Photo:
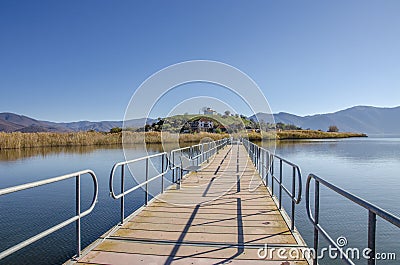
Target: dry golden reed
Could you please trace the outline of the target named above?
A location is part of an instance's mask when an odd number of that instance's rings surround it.
[[[122,144],[122,133],[83,132],[63,133],[50,133],[46,132],[34,133],[19,133],[21,132],[8,133],[0,132],[0,149],[14,149],[40,147],[54,147],[77,146],[113,145],[118,144]],[[125,142],[130,143],[143,143],[143,139],[145,138],[147,143],[161,143],[161,132],[127,132],[123,134]],[[222,139],[229,136],[226,134],[218,134],[202,132],[197,134],[181,134],[179,140],[181,142],[198,142],[202,139],[208,137],[214,140]],[[173,142],[175,138],[167,133],[164,133],[163,138],[163,142]]]
[[[287,131],[283,131],[277,132],[277,135],[279,140],[291,139],[321,139],[340,138],[361,137],[366,137],[367,135],[362,133],[340,132],[327,132],[311,130],[289,130]]]
[[[83,132],[61,133],[50,133],[46,132],[34,133],[19,133],[21,132],[8,133],[0,132],[0,149],[14,149],[40,147],[55,147],[78,146],[113,145],[122,144],[122,133]],[[336,138],[359,137],[365,137],[365,134],[358,133],[336,132],[327,132],[308,130],[289,130],[291,131],[269,132],[261,134],[256,132],[245,133],[245,137],[252,141],[268,140],[273,139],[283,140],[288,139],[315,139]],[[144,139],[150,144],[174,142],[176,139],[173,134],[156,132],[124,132],[124,139],[125,143],[143,143]],[[213,140],[217,140],[230,136],[227,134],[221,134],[203,132],[194,134],[179,134],[179,142],[184,143],[197,143],[205,138],[209,138]],[[235,137],[240,135],[234,135]]]

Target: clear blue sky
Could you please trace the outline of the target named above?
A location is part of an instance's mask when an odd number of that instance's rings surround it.
[[[0,7],[0,112],[9,111],[41,119],[57,121],[92,120],[121,120],[133,91],[151,74],[169,65],[186,60],[207,59],[225,62],[242,70],[254,79],[264,92],[274,112],[284,111],[302,115],[330,112],[356,105],[395,106],[400,105],[400,1],[394,0],[368,1],[364,0],[306,1],[105,1],[98,0],[72,1],[30,1],[1,0]]]

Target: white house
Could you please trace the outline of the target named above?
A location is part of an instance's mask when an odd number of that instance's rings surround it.
[[[213,121],[203,118],[201,118],[198,123],[199,129],[201,130],[205,130],[212,129],[214,124]]]

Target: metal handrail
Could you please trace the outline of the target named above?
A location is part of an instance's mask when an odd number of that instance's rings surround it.
[[[321,184],[333,191],[368,210],[368,248],[371,250],[369,254],[368,265],[372,265],[376,264],[375,254],[376,250],[375,240],[376,234],[376,216],[378,216],[392,224],[400,228],[400,218],[365,200],[342,189],[319,177],[313,174],[310,174],[307,179],[306,188],[306,204],[307,214],[314,228],[314,250],[317,254],[319,232],[336,248],[340,251],[342,259],[348,264],[355,265],[343,250],[329,235],[326,231],[319,223],[319,198],[320,184]],[[310,197],[310,183],[313,178],[315,182],[314,199],[314,217],[311,212]],[[318,265],[318,255],[315,255],[313,262],[314,265]]]
[[[294,172],[293,171],[293,176],[297,175],[298,183],[298,187],[297,198],[295,192],[291,192],[287,190],[287,189],[283,184],[282,186],[283,190],[289,195],[296,204],[298,204],[301,202],[302,192],[302,178],[301,171],[299,166],[277,155],[273,154],[271,154],[272,157],[278,159],[280,164],[280,171],[281,171],[282,166],[281,164],[284,163],[292,167]],[[278,178],[277,180],[273,174],[274,179],[278,181]],[[280,182],[282,182],[281,179]],[[295,182],[296,181],[292,182],[295,183]],[[273,159],[272,162],[273,164]]]
[[[161,193],[164,193],[164,177],[171,169],[172,173],[172,183],[178,183],[179,187],[180,187],[183,169],[179,165],[175,165],[174,161],[175,159],[175,153],[184,151],[185,150],[189,150],[189,159],[192,161],[196,160],[198,164],[204,162],[203,158],[209,158],[227,143],[226,139],[215,141],[209,143],[205,143],[177,149],[171,151],[169,157],[166,152],[151,155],[139,158],[133,160],[125,161],[114,164],[110,174],[109,184],[110,196],[114,199],[121,199],[120,214],[121,220],[121,224],[123,224],[125,220],[124,206],[125,202],[124,197],[130,193],[144,186],[145,194],[145,201],[144,205],[147,205],[149,200],[148,184],[153,181],[161,177]],[[145,181],[125,191],[125,166],[144,160],[146,161],[146,166]],[[160,173],[153,177],[149,178],[149,160],[156,157],[161,157],[161,168]],[[116,171],[121,166],[121,190],[119,194],[115,194],[113,185]],[[204,152],[204,145],[209,144],[210,146],[210,143],[215,146]],[[194,152],[193,151],[194,148],[198,148],[201,150],[200,154],[193,156]],[[178,168],[180,172],[179,179],[177,172]],[[174,179],[176,174],[176,180]],[[214,150],[215,152],[211,154]]]
[[[207,161],[215,154],[221,149],[228,144],[229,140],[228,138],[218,140],[181,148],[175,149],[170,152],[170,157],[168,158],[170,161],[169,166],[170,164],[170,170],[172,170],[172,174],[173,182],[176,182],[180,187],[184,169],[182,167],[179,163],[175,163],[175,159],[176,153],[180,153],[181,156],[184,150],[189,150],[187,158],[194,164],[196,161],[196,167]],[[197,155],[194,155],[194,148],[198,148],[199,151]],[[205,151],[203,150],[208,149]]]
[[[98,183],[97,178],[95,174],[92,170],[84,170],[82,171],[76,172],[69,174],[52,178],[11,187],[0,190],[0,196],[12,193],[37,187],[61,181],[72,178],[76,178],[76,215],[63,222],[60,223],[38,234],[7,249],[0,253],[0,260],[29,245],[54,232],[76,221],[76,253],[78,257],[81,255],[81,226],[80,222],[81,218],[91,213],[95,206],[97,202],[98,192]],[[81,212],[80,203],[80,182],[81,176],[86,174],[91,175],[93,181],[94,187],[94,193],[91,204],[89,208],[83,212]]]
[[[174,165],[175,153],[177,152],[181,152],[185,150],[189,150],[190,159],[196,159],[198,163],[200,161],[199,157],[201,156],[209,158],[207,151],[208,152],[220,148],[223,144],[228,142],[224,139],[212,142],[215,143],[215,147],[204,152],[204,145],[209,143],[199,144],[195,145],[172,150],[169,156],[166,152],[160,153],[139,158],[133,160],[125,161],[114,164],[110,174],[109,185],[110,192],[110,196],[114,199],[121,199],[120,212],[121,222],[119,223],[123,224],[125,220],[125,213],[124,209],[125,201],[125,196],[134,191],[144,186],[145,194],[145,201],[144,205],[147,205],[149,200],[148,184],[153,181],[161,177],[161,193],[165,192],[164,191],[164,177],[171,169],[172,173],[172,182],[177,182],[180,188],[180,184],[183,170],[179,165]],[[144,160],[146,161],[146,166],[145,181],[125,191],[125,166]],[[156,157],[161,157],[161,168],[160,173],[153,177],[149,178],[149,160]],[[121,190],[119,194],[115,194],[113,185],[116,171],[121,166]],[[199,147],[202,152],[198,156],[193,156],[193,148],[197,148],[195,147]],[[181,173],[178,179],[176,172],[178,168]],[[176,175],[177,179],[175,181],[174,177]]]
[[[161,177],[161,193],[165,192],[164,191],[164,177],[167,173],[169,168],[168,164],[167,153],[163,152],[164,153],[160,153],[139,158],[127,161],[120,162],[115,164],[112,168],[110,175],[109,186],[110,192],[110,196],[114,199],[121,199],[120,213],[121,217],[121,224],[123,224],[125,219],[124,207],[125,201],[125,196],[134,191],[144,186],[145,186],[145,205],[149,204],[148,203],[148,184],[153,181]],[[146,166],[145,181],[125,191],[125,166],[131,164],[146,160]],[[161,173],[149,179],[149,159],[156,157],[161,157]],[[118,167],[121,167],[121,192],[117,195],[115,194],[113,184],[115,173]],[[166,159],[166,167],[164,163]]]
[[[276,181],[279,185],[279,195],[278,199],[279,205],[278,204],[280,211],[282,208],[282,190],[290,197],[291,201],[291,231],[294,231],[295,227],[295,205],[300,203],[302,196],[302,178],[301,171],[299,166],[277,155],[273,154],[268,150],[253,143],[246,139],[241,138],[241,140],[252,161],[262,178],[264,185],[269,188],[270,187],[272,196],[276,197],[274,193],[274,184]],[[286,164],[292,167],[292,173],[291,192],[283,183],[283,164]],[[279,177],[276,177],[274,171],[274,161],[276,158],[279,162]],[[269,185],[268,176],[271,175],[271,187]],[[296,192],[296,182],[297,184],[297,195]]]
[[[205,161],[204,156],[212,152],[216,149],[227,144],[228,140],[228,138],[224,138],[224,139],[204,143],[186,147],[175,149],[171,151],[170,160],[171,160],[170,165],[173,165],[170,169],[180,168],[178,164],[174,164],[174,160],[173,162],[171,158],[173,158],[175,154],[176,153],[180,152],[181,153],[185,150],[189,150],[189,154],[188,158],[192,160],[197,160],[198,158],[202,158],[198,164],[200,164]],[[196,148],[197,146],[201,150],[199,154],[195,155],[193,155],[193,149]],[[206,144],[208,148],[207,151],[204,151],[204,146],[206,146]],[[213,147],[209,148],[211,146],[209,145],[214,145]],[[206,156],[207,159],[211,156]]]

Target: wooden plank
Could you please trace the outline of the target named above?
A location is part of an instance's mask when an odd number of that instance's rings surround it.
[[[171,258],[170,256],[158,255],[149,255],[125,253],[114,252],[92,251],[82,259],[82,263],[78,264],[107,264],[121,265],[144,264],[148,265],[151,264],[162,264],[185,265],[189,264],[194,265],[226,264],[228,261],[230,265],[256,265],[260,264],[277,265],[304,265],[309,264],[305,261],[277,260],[244,260],[228,258],[224,259],[209,258],[175,257]]]
[[[114,240],[110,240],[95,249],[95,251],[102,252],[100,251],[109,252],[117,252],[135,254],[169,256],[174,251],[174,257],[182,258],[189,257],[226,259],[236,255],[236,259],[245,260],[261,260],[258,256],[258,248],[248,248],[238,249],[237,247],[221,246],[216,247],[212,246],[189,246],[185,245],[177,247],[171,244],[156,244],[133,242],[123,242]],[[271,252],[272,259],[278,260],[278,253]],[[302,260],[299,258],[292,258],[288,256],[287,260],[291,261],[298,260]],[[266,260],[271,257],[267,256],[264,260]]]

